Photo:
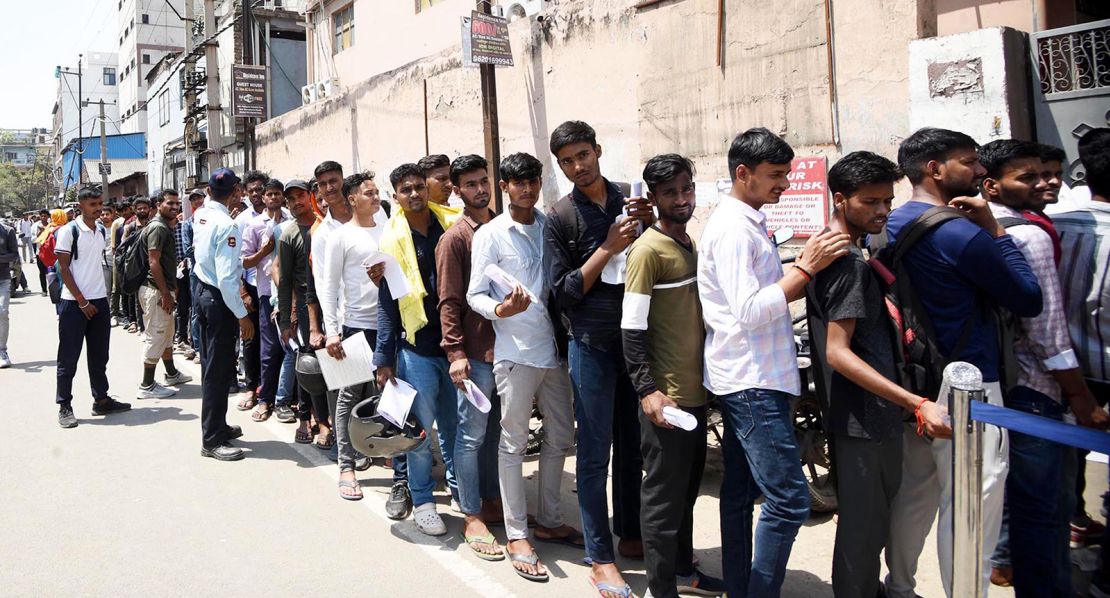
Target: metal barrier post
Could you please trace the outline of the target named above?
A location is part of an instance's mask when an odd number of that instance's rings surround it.
[[[982,375],[978,368],[966,362],[953,362],[944,369],[944,382],[949,390],[949,410],[953,435],[953,547],[952,596],[977,597],[982,594],[982,517],[981,508],[982,486],[982,440],[983,424],[972,421],[970,410],[971,401],[983,401]]]

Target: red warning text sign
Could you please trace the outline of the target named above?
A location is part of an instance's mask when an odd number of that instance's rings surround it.
[[[796,157],[792,163],[792,169],[789,175],[790,188],[782,194],[777,204],[765,205],[762,209],[767,219],[767,228],[769,232],[786,227],[794,228],[796,237],[807,237],[820,232],[827,224],[829,210],[826,187],[827,174],[825,157]]]

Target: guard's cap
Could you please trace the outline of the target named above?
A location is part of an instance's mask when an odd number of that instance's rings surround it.
[[[214,198],[221,199],[225,198],[234,188],[241,180],[230,168],[221,168],[212,173],[209,182],[209,191]]]

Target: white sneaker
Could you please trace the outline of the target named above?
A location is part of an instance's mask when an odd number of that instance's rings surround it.
[[[10,367],[12,363],[9,355],[7,351],[0,351],[0,369],[5,369]]]
[[[177,386],[193,381],[192,377],[179,370],[174,376],[166,375],[165,378],[165,386]]]
[[[136,395],[138,399],[161,399],[170,397],[176,394],[177,391],[165,387],[155,382],[151,387],[145,388],[140,386],[137,395]]]
[[[444,522],[440,516],[436,511],[436,507],[434,503],[427,503],[414,508],[413,517],[418,529],[424,534],[432,536],[440,536],[446,534],[447,530]]]

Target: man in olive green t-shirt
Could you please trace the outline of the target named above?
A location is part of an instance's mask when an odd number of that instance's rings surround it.
[[[192,380],[191,376],[178,371],[173,360],[174,320],[177,258],[173,230],[181,205],[179,195],[173,189],[165,189],[152,198],[157,214],[141,232],[140,243],[146,248],[150,270],[146,280],[137,292],[137,299],[140,303],[145,320],[144,339],[144,374],[137,393],[139,399],[158,399],[173,396],[177,391],[167,386],[179,386]],[[166,373],[165,386],[155,382],[155,371],[159,358],[163,361]]]
[[[685,229],[696,205],[691,161],[677,154],[666,154],[650,159],[642,175],[648,187],[648,200],[657,208],[659,220],[628,248],[622,322],[623,352],[630,376],[641,401],[640,425],[644,475],[641,491],[641,523],[649,591],[654,598],[667,598],[695,590],[708,596],[723,593],[723,581],[698,572],[693,565],[693,511],[706,458],[706,392],[702,385],[704,330],[697,286],[697,252]],[[677,424],[682,417],[696,421],[693,430],[684,429]]]

